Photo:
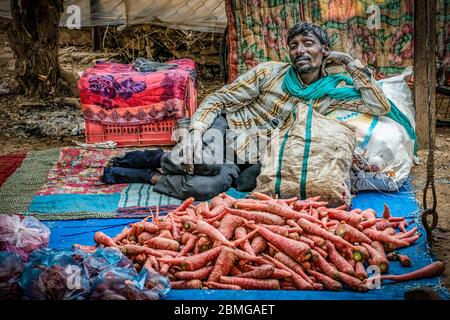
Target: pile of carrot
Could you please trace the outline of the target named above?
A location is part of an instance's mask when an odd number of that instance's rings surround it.
[[[98,245],[117,248],[133,261],[135,267],[138,271],[143,268],[168,276],[174,289],[208,288],[212,289],[321,290],[340,290],[344,287],[361,292],[369,290],[367,266],[377,266],[382,273],[388,273],[391,261],[398,260],[405,267],[412,265],[409,256],[398,254],[395,250],[412,245],[419,237],[416,227],[406,231],[408,224],[404,218],[392,217],[386,204],[381,218],[371,209],[345,211],[346,207],[330,208],[318,196],[307,200],[289,199],[277,199],[255,192],[251,198],[237,200],[223,193],[210,201],[194,205],[194,198],[189,198],[176,209],[165,216],[159,216],[158,211],[140,222],[134,223],[112,238],[101,232],[97,232],[94,237],[97,246],[87,246],[75,245],[79,250],[94,251]],[[421,269],[402,275],[382,275],[381,279],[402,281],[435,276],[443,272],[445,266],[440,262],[436,262]]]

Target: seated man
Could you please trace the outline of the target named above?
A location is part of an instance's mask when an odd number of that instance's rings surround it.
[[[375,80],[371,71],[346,53],[330,51],[328,35],[318,25],[302,22],[288,30],[287,44],[291,63],[273,62],[261,63],[238,78],[232,83],[223,87],[205,99],[192,117],[186,141],[194,146],[187,151],[196,153],[183,163],[175,163],[171,153],[164,153],[160,150],[134,153],[132,158],[147,159],[148,166],[152,171],[141,171],[145,178],[135,182],[145,181],[156,185],[153,190],[182,199],[192,196],[199,200],[204,200],[228,189],[237,178],[236,187],[242,191],[249,191],[256,186],[256,179],[259,174],[259,164],[252,165],[238,177],[239,167],[233,163],[196,166],[194,160],[205,158],[203,150],[207,149],[208,142],[204,138],[208,131],[215,128],[223,135],[227,129],[235,135],[232,142],[235,156],[243,165],[241,169],[249,166],[248,148],[257,147],[256,161],[264,149],[254,142],[255,135],[266,135],[276,129],[282,131],[290,126],[292,119],[291,111],[294,106],[312,103],[315,110],[320,113],[325,114],[335,109],[347,109],[375,115],[383,115],[389,112],[390,104]],[[351,77],[350,82],[336,77],[329,76],[326,70],[327,64],[344,65]],[[336,94],[330,87],[349,86],[353,87],[361,94],[356,97]],[[120,169],[109,168],[110,172],[105,171],[105,183],[121,183],[113,171]],[[127,154],[121,164],[120,160],[116,165],[134,167],[126,163]],[[163,174],[155,173],[155,168],[162,167]],[[232,146],[226,134],[226,148]]]

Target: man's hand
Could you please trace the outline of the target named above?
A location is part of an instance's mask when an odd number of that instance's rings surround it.
[[[354,58],[349,54],[342,52],[335,51],[331,51],[328,57],[327,58],[327,63],[331,64],[332,65],[343,65],[341,64],[347,65],[353,61],[354,61]]]
[[[194,163],[201,163],[202,159],[202,153],[203,141],[201,132],[197,130],[191,130],[183,140],[183,152],[184,154],[182,166],[185,171],[189,174],[194,175]]]

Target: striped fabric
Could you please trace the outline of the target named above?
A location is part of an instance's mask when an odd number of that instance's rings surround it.
[[[45,150],[29,152],[23,161],[21,165],[0,188],[0,214],[15,214],[26,211],[35,194],[45,183],[49,171],[56,163],[60,153],[58,148]]]
[[[235,135],[235,149],[240,158],[248,154],[247,149],[254,145],[255,137],[259,138],[271,131],[278,128],[282,131],[293,122],[291,111],[293,107],[299,105],[304,106],[306,111],[308,101],[289,95],[282,90],[282,84],[286,73],[289,69],[290,63],[272,62],[261,63],[241,76],[232,83],[222,88],[206,98],[200,105],[191,122],[191,130],[198,130],[203,133],[223,111],[226,115],[229,127]],[[346,109],[376,115],[383,115],[390,111],[390,106],[380,87],[376,82],[370,69],[362,65],[358,59],[346,66],[348,74],[353,78],[355,87],[360,90],[362,98],[348,101],[341,101],[332,99],[327,96],[314,102],[314,109],[321,114],[326,114],[337,109]]]
[[[149,184],[144,184],[136,183],[134,184],[130,184],[122,191],[119,203],[119,208],[134,207],[145,207],[167,205],[179,205],[182,201],[178,199],[162,194],[153,191],[153,186]]]

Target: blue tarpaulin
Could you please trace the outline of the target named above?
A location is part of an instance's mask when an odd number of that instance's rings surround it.
[[[446,289],[442,287],[440,277],[413,281],[401,283],[391,283],[387,281],[382,284],[381,289],[376,289],[361,293],[345,290],[340,292],[320,291],[289,291],[243,290],[239,291],[229,290],[171,290],[167,299],[186,300],[276,300],[280,299],[287,300],[372,300],[376,299],[391,300],[404,299],[404,293],[412,289],[425,286],[433,287],[443,298],[449,299],[449,295]],[[401,274],[421,268],[435,260],[427,246],[425,232],[419,218],[420,210],[412,188],[410,180],[397,192],[390,193],[376,192],[361,192],[353,201],[353,207],[362,209],[373,208],[380,215],[383,210],[384,203],[388,204],[392,215],[406,217],[408,221],[415,221],[409,228],[418,226],[422,236],[414,245],[403,249],[400,252],[409,256],[412,262],[412,266],[408,268],[402,267],[398,261],[391,262],[389,274]],[[48,221],[44,222],[51,230],[49,247],[57,249],[68,249],[75,243],[92,246],[94,233],[100,230],[108,235],[112,236],[120,232],[127,225],[141,219],[91,219],[89,220]]]

